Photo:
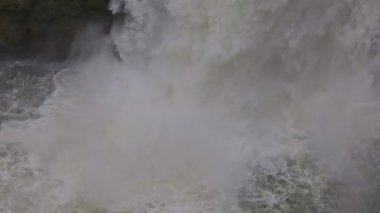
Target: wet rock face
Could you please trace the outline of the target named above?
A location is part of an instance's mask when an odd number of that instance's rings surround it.
[[[92,24],[97,24],[102,26],[104,33],[108,32],[112,17],[107,8],[108,0],[0,0],[0,59],[11,56],[20,57],[29,57],[37,55],[52,59],[63,59],[67,56],[72,40],[77,33],[86,26]]]
[[[29,8],[33,0],[4,0],[0,1],[0,6],[1,10],[16,11],[24,10]]]

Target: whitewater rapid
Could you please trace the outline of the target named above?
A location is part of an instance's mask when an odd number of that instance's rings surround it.
[[[1,148],[8,154],[1,155],[0,209],[6,212],[89,212],[162,212],[166,213],[235,212],[376,212],[379,208],[379,130],[380,124],[378,84],[379,70],[380,1],[373,0],[218,0],[111,0],[110,9],[115,13],[126,13],[125,20],[113,27],[110,38],[98,36],[90,30],[91,38],[82,35],[75,43],[76,59],[54,76],[55,90],[38,109],[40,117],[23,121],[10,121],[3,124],[0,133]]]

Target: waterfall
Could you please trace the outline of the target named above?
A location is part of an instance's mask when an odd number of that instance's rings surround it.
[[[376,169],[380,165],[378,143],[380,122],[378,86],[380,14],[380,2],[373,0],[290,0],[112,0],[109,7],[113,12],[127,14],[123,23],[113,27],[110,38],[99,37],[90,41],[78,40],[79,52],[85,48],[89,57],[78,58],[54,77],[56,89],[38,109],[41,117],[25,121],[10,121],[2,125],[0,140],[8,143],[3,148],[15,154],[8,157],[21,158],[16,164],[32,173],[12,177],[1,182],[10,186],[17,185],[11,192],[0,192],[0,202],[10,212],[90,212],[160,212],[170,213],[223,212],[377,212],[379,195]],[[121,59],[116,59],[110,43],[114,45]],[[14,151],[16,146],[22,146],[25,151]]]

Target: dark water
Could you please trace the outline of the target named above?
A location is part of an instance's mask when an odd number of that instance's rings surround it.
[[[0,123],[11,120],[25,120],[37,118],[39,116],[37,108],[51,94],[54,89],[53,76],[65,65],[56,63],[44,61],[40,59],[28,59],[30,60],[12,61],[4,61],[0,62]]]

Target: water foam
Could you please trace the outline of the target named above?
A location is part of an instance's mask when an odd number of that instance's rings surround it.
[[[281,170],[288,174],[293,173],[309,186],[322,185],[323,176],[331,176],[348,183],[347,187],[356,192],[367,185],[353,162],[352,153],[363,141],[378,137],[378,105],[373,83],[373,68],[369,68],[366,41],[377,24],[379,3],[369,0],[358,3],[340,0],[331,1],[293,0],[272,1],[250,0],[127,0],[123,1],[112,1],[111,11],[131,13],[123,28],[113,28],[112,37],[123,61],[116,61],[102,39],[97,40],[99,49],[91,58],[73,65],[56,76],[56,90],[40,109],[42,118],[21,123],[9,122],[0,133],[0,140],[22,142],[37,159],[49,178],[61,181],[60,192],[53,203],[59,203],[58,208],[68,208],[71,200],[81,199],[112,211],[157,212],[239,212],[239,189],[253,174],[247,170],[266,164],[264,171],[274,171],[287,166],[276,159],[297,158],[310,151],[322,169],[317,169],[317,173],[287,169]],[[273,206],[268,211],[282,211],[272,195],[263,198]],[[348,209],[362,208],[363,202],[350,203]],[[289,178],[290,188],[298,178]],[[318,190],[310,194],[321,197]]]

